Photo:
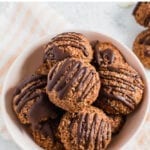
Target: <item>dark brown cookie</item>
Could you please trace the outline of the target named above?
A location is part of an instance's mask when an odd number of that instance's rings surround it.
[[[95,101],[98,95],[100,87],[100,81],[99,76],[94,67],[88,63],[85,63],[81,60],[73,58],[69,59],[67,59],[63,61],[56,64],[51,70],[48,76],[47,91],[48,96],[49,94],[49,98],[55,105],[64,109],[71,112],[77,111],[81,108],[87,105],[89,105]]]
[[[96,106],[103,109],[106,113],[111,114],[120,114],[125,115],[131,113],[137,106],[141,101],[142,99],[144,88],[143,82],[140,76],[132,67],[127,64],[121,64],[117,66],[110,65],[112,66],[107,66],[101,67],[100,71],[99,71],[102,84],[102,85],[99,97],[98,98],[95,103]]]
[[[18,85],[14,93],[13,100],[13,108],[15,112],[21,123],[26,124],[31,124],[35,127],[39,125],[37,124],[42,121],[46,120],[50,118],[54,118],[57,117],[56,106],[55,106],[50,102],[46,93],[45,94],[45,89],[47,82],[47,77],[42,75],[32,75]]]
[[[143,26],[146,27],[150,27],[150,2],[138,2],[134,10],[133,9],[133,14],[137,22],[138,23]]]
[[[97,42],[92,43],[92,47],[94,51],[94,55],[93,62],[94,66],[99,70],[99,68],[103,65],[108,65],[113,64],[124,63],[125,61],[123,57],[119,51],[113,44],[105,42],[95,41]]]
[[[150,69],[150,29],[148,29],[144,31],[139,34],[136,38],[134,42],[133,49],[133,50],[138,57],[141,61],[145,67]]]
[[[37,128],[33,130],[32,129],[32,134],[34,139],[37,144],[46,150],[64,150],[63,145],[60,141],[60,140],[57,136],[57,132],[60,119],[61,118],[56,118],[58,119],[50,119],[44,122],[41,122]]]
[[[112,115],[110,116],[109,114],[108,118],[109,116],[109,122],[110,120],[112,134],[115,135],[119,133],[124,125],[126,120],[126,117],[125,116],[117,115]]]
[[[80,33],[70,32],[67,32],[60,34],[55,37],[46,45],[45,52],[43,60],[45,62],[51,61],[52,62],[56,62],[64,60],[66,58],[74,57],[75,58],[83,59],[83,61],[88,62],[90,62],[91,61],[93,56],[93,52],[90,44],[88,40],[85,36]]]
[[[101,150],[106,149],[111,140],[111,126],[106,115],[101,110],[91,106],[91,107],[84,108],[83,110],[76,113],[66,113],[61,120],[61,121],[58,128],[60,138],[61,138],[62,143],[63,143],[66,150]]]

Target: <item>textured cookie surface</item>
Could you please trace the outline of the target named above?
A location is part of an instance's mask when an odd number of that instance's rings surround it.
[[[109,115],[109,119],[111,126],[111,130],[113,135],[118,134],[121,130],[125,123],[126,119],[126,117],[125,116],[117,115],[111,115],[110,117]]]
[[[111,139],[111,126],[105,114],[100,110],[93,107],[88,107],[83,110],[78,112],[79,113],[66,113],[61,120],[58,130],[61,138],[62,143],[63,143],[66,150],[72,150],[70,149],[77,150],[99,150],[106,149]]]
[[[48,76],[47,93],[48,94],[50,99],[55,105],[64,109],[71,112],[76,111],[81,108],[94,102],[96,99],[98,95],[100,87],[100,81],[99,76],[94,67],[88,63],[85,63],[81,60],[71,58],[73,59],[67,59],[61,62],[56,64],[51,70]]]
[[[95,65],[97,69],[103,65],[117,64],[122,62],[123,63],[125,62],[124,58],[122,56],[119,51],[113,44],[105,42],[104,42],[97,41],[92,44],[92,45],[94,52],[93,64]]]
[[[37,69],[35,72],[36,74],[43,75],[48,75],[48,74],[50,70],[56,63],[52,62],[49,61],[49,62],[41,64]]]
[[[66,59],[64,58],[72,57],[82,59],[86,62],[90,62],[91,61],[93,56],[93,52],[90,44],[87,38],[81,34],[79,33],[71,32],[67,32],[57,35],[56,37],[52,38],[52,40],[46,45],[45,52],[43,60],[45,62],[49,61],[53,62],[57,62]]]
[[[32,129],[32,134],[34,139],[37,144],[46,150],[60,150],[64,149],[63,146],[60,141],[58,137],[57,136],[57,132],[60,119],[60,116],[55,119],[50,119],[44,122],[41,122],[37,128],[33,130]]]
[[[144,31],[139,34],[136,38],[133,46],[133,50],[138,57],[141,61],[145,67],[150,68],[150,29],[148,29]]]
[[[140,102],[141,102],[143,93],[144,87],[142,80],[138,73],[130,66],[127,64],[121,64],[123,65],[114,66],[110,65],[112,66],[101,67],[100,71],[99,71],[102,84],[102,85],[99,97],[98,98],[95,103],[96,106],[101,108],[106,112],[109,114],[124,114],[124,115],[128,114],[134,110]]]
[[[49,118],[55,118],[57,114],[56,115],[55,107],[49,100],[47,95],[45,92],[45,88],[47,83],[47,79],[46,76],[40,75],[32,75],[25,80],[19,84],[14,93],[13,100],[13,108],[19,119],[23,124],[32,124],[33,126],[37,126],[40,121],[46,120]]]
[[[150,27],[150,2],[138,2],[133,12],[133,14],[137,22],[141,25],[145,27]]]

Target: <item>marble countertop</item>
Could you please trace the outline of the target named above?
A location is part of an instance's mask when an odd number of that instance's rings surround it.
[[[132,48],[132,44],[137,34],[143,30],[144,28],[138,25],[135,21],[132,15],[131,16],[134,5],[132,5],[129,7],[122,7],[120,3],[65,3],[67,2],[61,3],[62,2],[56,3],[57,2],[53,3],[47,3],[47,4],[51,10],[51,8],[55,9],[58,14],[61,14],[65,19],[76,27],[83,29],[94,30],[103,33],[107,34],[127,45],[130,48]],[[139,145],[136,145],[132,142],[128,148],[129,149],[134,149],[139,150],[141,149],[148,150],[148,147],[150,147],[150,141],[149,137],[143,137],[147,140],[146,142],[141,139],[137,139],[140,141],[138,141]],[[5,140],[0,137],[0,150],[8,150],[11,146],[11,150],[17,150],[21,149],[12,141],[9,141]],[[0,14],[4,13],[6,8],[7,8],[8,3],[0,3]],[[149,121],[145,127],[143,128],[148,128],[150,124],[150,118]],[[147,75],[148,75],[150,79],[150,71],[147,71]],[[143,147],[142,148],[142,144],[148,144]],[[150,131],[150,130],[146,130],[145,132]]]

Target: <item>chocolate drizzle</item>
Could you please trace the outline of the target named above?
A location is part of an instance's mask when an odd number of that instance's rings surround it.
[[[66,35],[68,36],[62,35],[64,36],[59,36],[52,38],[52,40],[49,44],[53,42],[54,42],[58,41],[56,42],[63,41],[67,41],[68,43],[68,41],[77,43],[77,41],[83,42],[82,39],[74,36],[70,36]]]
[[[47,77],[43,75],[33,75],[28,77],[22,82],[20,82],[22,83],[18,85],[15,90],[13,96],[14,96],[20,93],[22,89],[23,88],[30,82],[32,82],[38,80],[46,80]]]
[[[83,35],[81,33],[71,32],[65,32],[63,33],[62,33],[53,38],[52,40],[54,40],[60,37],[65,37],[70,38],[74,39],[73,38],[79,41],[83,41]]]
[[[93,70],[90,70],[86,67],[82,66],[82,63],[79,61],[74,60],[70,59],[67,59],[58,69],[55,75],[52,76],[52,75],[54,71],[50,72],[48,79],[49,77],[48,84],[48,90],[50,91],[54,89],[55,90],[58,92],[58,95],[60,99],[63,99],[64,97],[68,92],[74,84],[77,80],[78,81],[78,85],[76,85],[75,90],[77,92],[83,88],[84,87],[81,97],[78,99],[81,100],[86,97],[93,86],[96,86],[89,83],[93,83],[92,82],[93,77],[95,74]],[[84,86],[85,84],[86,86],[86,87]],[[55,67],[57,68],[56,65]]]
[[[38,97],[38,95],[36,91],[38,89],[42,89],[42,88],[44,89],[46,85],[47,81],[46,76],[40,75],[34,75],[30,77],[29,77],[20,84],[16,89],[13,96],[14,98],[14,100],[13,101],[17,108],[18,109],[16,109],[18,113],[19,113],[24,105],[29,101],[37,97]]]
[[[59,109],[49,101],[49,99],[44,89],[46,87],[47,81],[47,77],[42,75],[33,75],[25,80],[18,86],[16,92],[15,90],[13,102],[14,102],[16,108],[16,112],[19,113],[22,109],[27,103],[27,102],[32,101],[32,103],[28,110],[28,112],[26,112],[27,118],[29,118],[29,122],[31,123],[33,129],[36,130],[42,130],[45,132],[49,132],[46,134],[50,135],[51,133],[50,128],[49,130],[46,124],[45,124],[41,128],[41,122],[46,120],[49,119],[55,119],[61,114],[57,112],[59,111]]]
[[[35,102],[32,106],[29,112],[29,121],[31,122],[32,126],[34,129],[38,128],[39,124],[42,120],[43,118],[47,118],[56,119],[58,116],[56,110],[57,110],[53,104],[51,103],[50,102],[47,95],[45,94],[47,93],[40,93],[38,98],[37,98]]]
[[[96,127],[99,122],[100,119],[99,119],[97,114],[94,114],[93,120],[91,124],[91,128],[89,128],[88,127],[88,123],[87,124],[87,126],[86,131],[88,131],[88,128],[90,131],[89,132],[86,132],[86,138],[85,137],[86,143],[86,147],[85,145],[86,149],[88,149],[90,142],[90,141],[94,141],[94,139],[96,132]],[[86,122],[87,122],[89,122],[89,119],[87,119]]]
[[[86,113],[76,114],[76,115],[74,119],[72,119],[69,126],[72,127],[73,127],[73,125],[77,124],[77,141],[78,147],[79,149],[80,145],[84,146],[85,149],[89,149],[90,145],[91,144],[96,147],[94,149],[98,150],[106,147],[106,140],[108,140],[108,142],[111,138],[111,127],[108,122],[107,122],[100,118],[98,114],[96,113],[88,113],[84,112]],[[69,129],[70,135],[72,131],[72,130]],[[85,145],[82,145],[83,144]]]
[[[132,98],[131,97],[127,97],[124,95],[122,95],[110,93],[109,94],[105,92],[103,92],[103,96],[109,99],[113,100],[117,100],[122,102],[132,110],[134,110],[134,109],[136,105],[136,104]],[[118,91],[119,93],[121,92],[119,91]]]
[[[46,86],[46,80],[45,82],[39,83],[38,82],[29,87],[21,93],[19,94],[15,101],[15,103],[17,106],[17,112],[20,112],[23,106],[29,101],[37,97],[38,95],[38,93],[34,92],[35,90],[39,88],[39,89],[44,87]]]
[[[129,71],[128,69],[119,67],[119,68],[112,66],[109,66],[101,68],[100,74],[102,77],[102,78],[106,79],[104,78],[108,79],[107,78],[109,79],[109,77],[114,78],[118,81],[119,80],[121,81],[122,80],[124,84],[125,84],[133,88],[133,86],[128,84],[133,84],[133,83],[122,78],[116,77],[118,76],[112,76],[110,74],[108,78],[107,74],[106,76],[103,71],[107,71],[111,73],[111,72],[115,72],[123,75],[127,77],[130,77],[138,82],[138,84],[136,84],[136,88],[137,87],[142,90],[143,90],[144,87],[142,82],[141,81],[139,74],[135,71]]]
[[[122,88],[124,87],[120,87],[122,86],[122,84],[127,87],[128,87],[130,91],[135,91],[135,85],[134,87],[133,82],[131,82],[128,80],[121,78],[120,78],[116,76],[108,75],[101,73],[100,74],[101,78],[104,82],[104,80],[116,82],[120,85],[117,86],[116,87],[120,86],[119,87]],[[144,88],[142,84],[140,84],[140,83],[136,85],[136,87],[142,90]],[[107,84],[103,85],[106,86],[107,86]]]
[[[71,55],[67,52],[62,51],[58,46],[53,45],[49,50],[47,50],[43,58],[43,60],[45,63],[47,59],[52,60],[59,60],[57,61],[62,60],[70,56]]]
[[[112,50],[110,49],[100,50],[100,49],[96,47],[95,50],[95,56],[96,62],[100,67],[102,63],[103,65],[103,63],[106,64],[112,64],[114,60],[114,55]]]
[[[63,33],[55,37],[51,40],[52,41],[47,44],[48,49],[45,54],[43,60],[44,62],[49,59],[50,60],[62,60],[66,58],[71,57],[71,53],[65,50],[66,49],[70,48],[71,47],[79,50],[83,52],[83,53],[87,58],[89,55],[89,54],[87,50],[87,47],[85,46],[85,42],[80,36],[82,35],[77,35],[79,34],[72,32],[68,32],[70,33]]]
[[[137,72],[133,70],[129,70],[128,68],[122,67],[117,67],[117,68],[113,66],[109,66],[101,68],[100,72],[100,76],[102,80],[102,90],[100,93],[100,97],[102,97],[98,100],[103,99],[105,102],[106,103],[108,99],[111,100],[116,100],[121,102],[131,109],[132,110],[134,110],[137,104],[136,105],[136,101],[133,96],[136,91],[137,93],[137,90],[143,91],[144,86]],[[116,75],[114,74],[117,73]],[[118,74],[119,72],[119,76]]]
[[[139,43],[145,45],[150,45],[150,34],[145,35],[142,39],[140,39]]]

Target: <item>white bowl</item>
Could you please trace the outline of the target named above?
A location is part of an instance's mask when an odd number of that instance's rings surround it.
[[[43,52],[41,49],[41,45],[42,45],[48,42],[55,35],[51,35],[46,37],[45,37],[35,43],[34,43],[29,47],[18,57],[9,70],[6,78],[4,84],[2,94],[2,101],[1,103],[3,116],[6,124],[7,128],[14,140],[22,149],[33,150],[41,149],[32,139],[25,130],[24,128],[19,122],[14,113],[12,109],[12,94],[14,90],[14,89],[19,82],[20,81],[28,75],[33,73],[34,71],[39,65],[42,61]],[[137,58],[132,52],[131,50],[124,45],[109,37],[100,33],[89,31],[82,31],[74,30],[72,31],[83,33],[90,40],[97,40],[110,42],[114,44],[121,52],[131,66],[137,70],[143,79],[145,86],[145,88],[143,100],[141,104],[135,112],[130,115],[129,115],[124,127],[123,128],[119,134],[114,138],[113,139],[109,147],[109,149],[120,149],[126,146],[131,140],[136,135],[143,124],[146,117],[148,113],[149,100],[150,96],[148,91],[149,91],[148,79],[147,78],[143,67],[140,62]]]

